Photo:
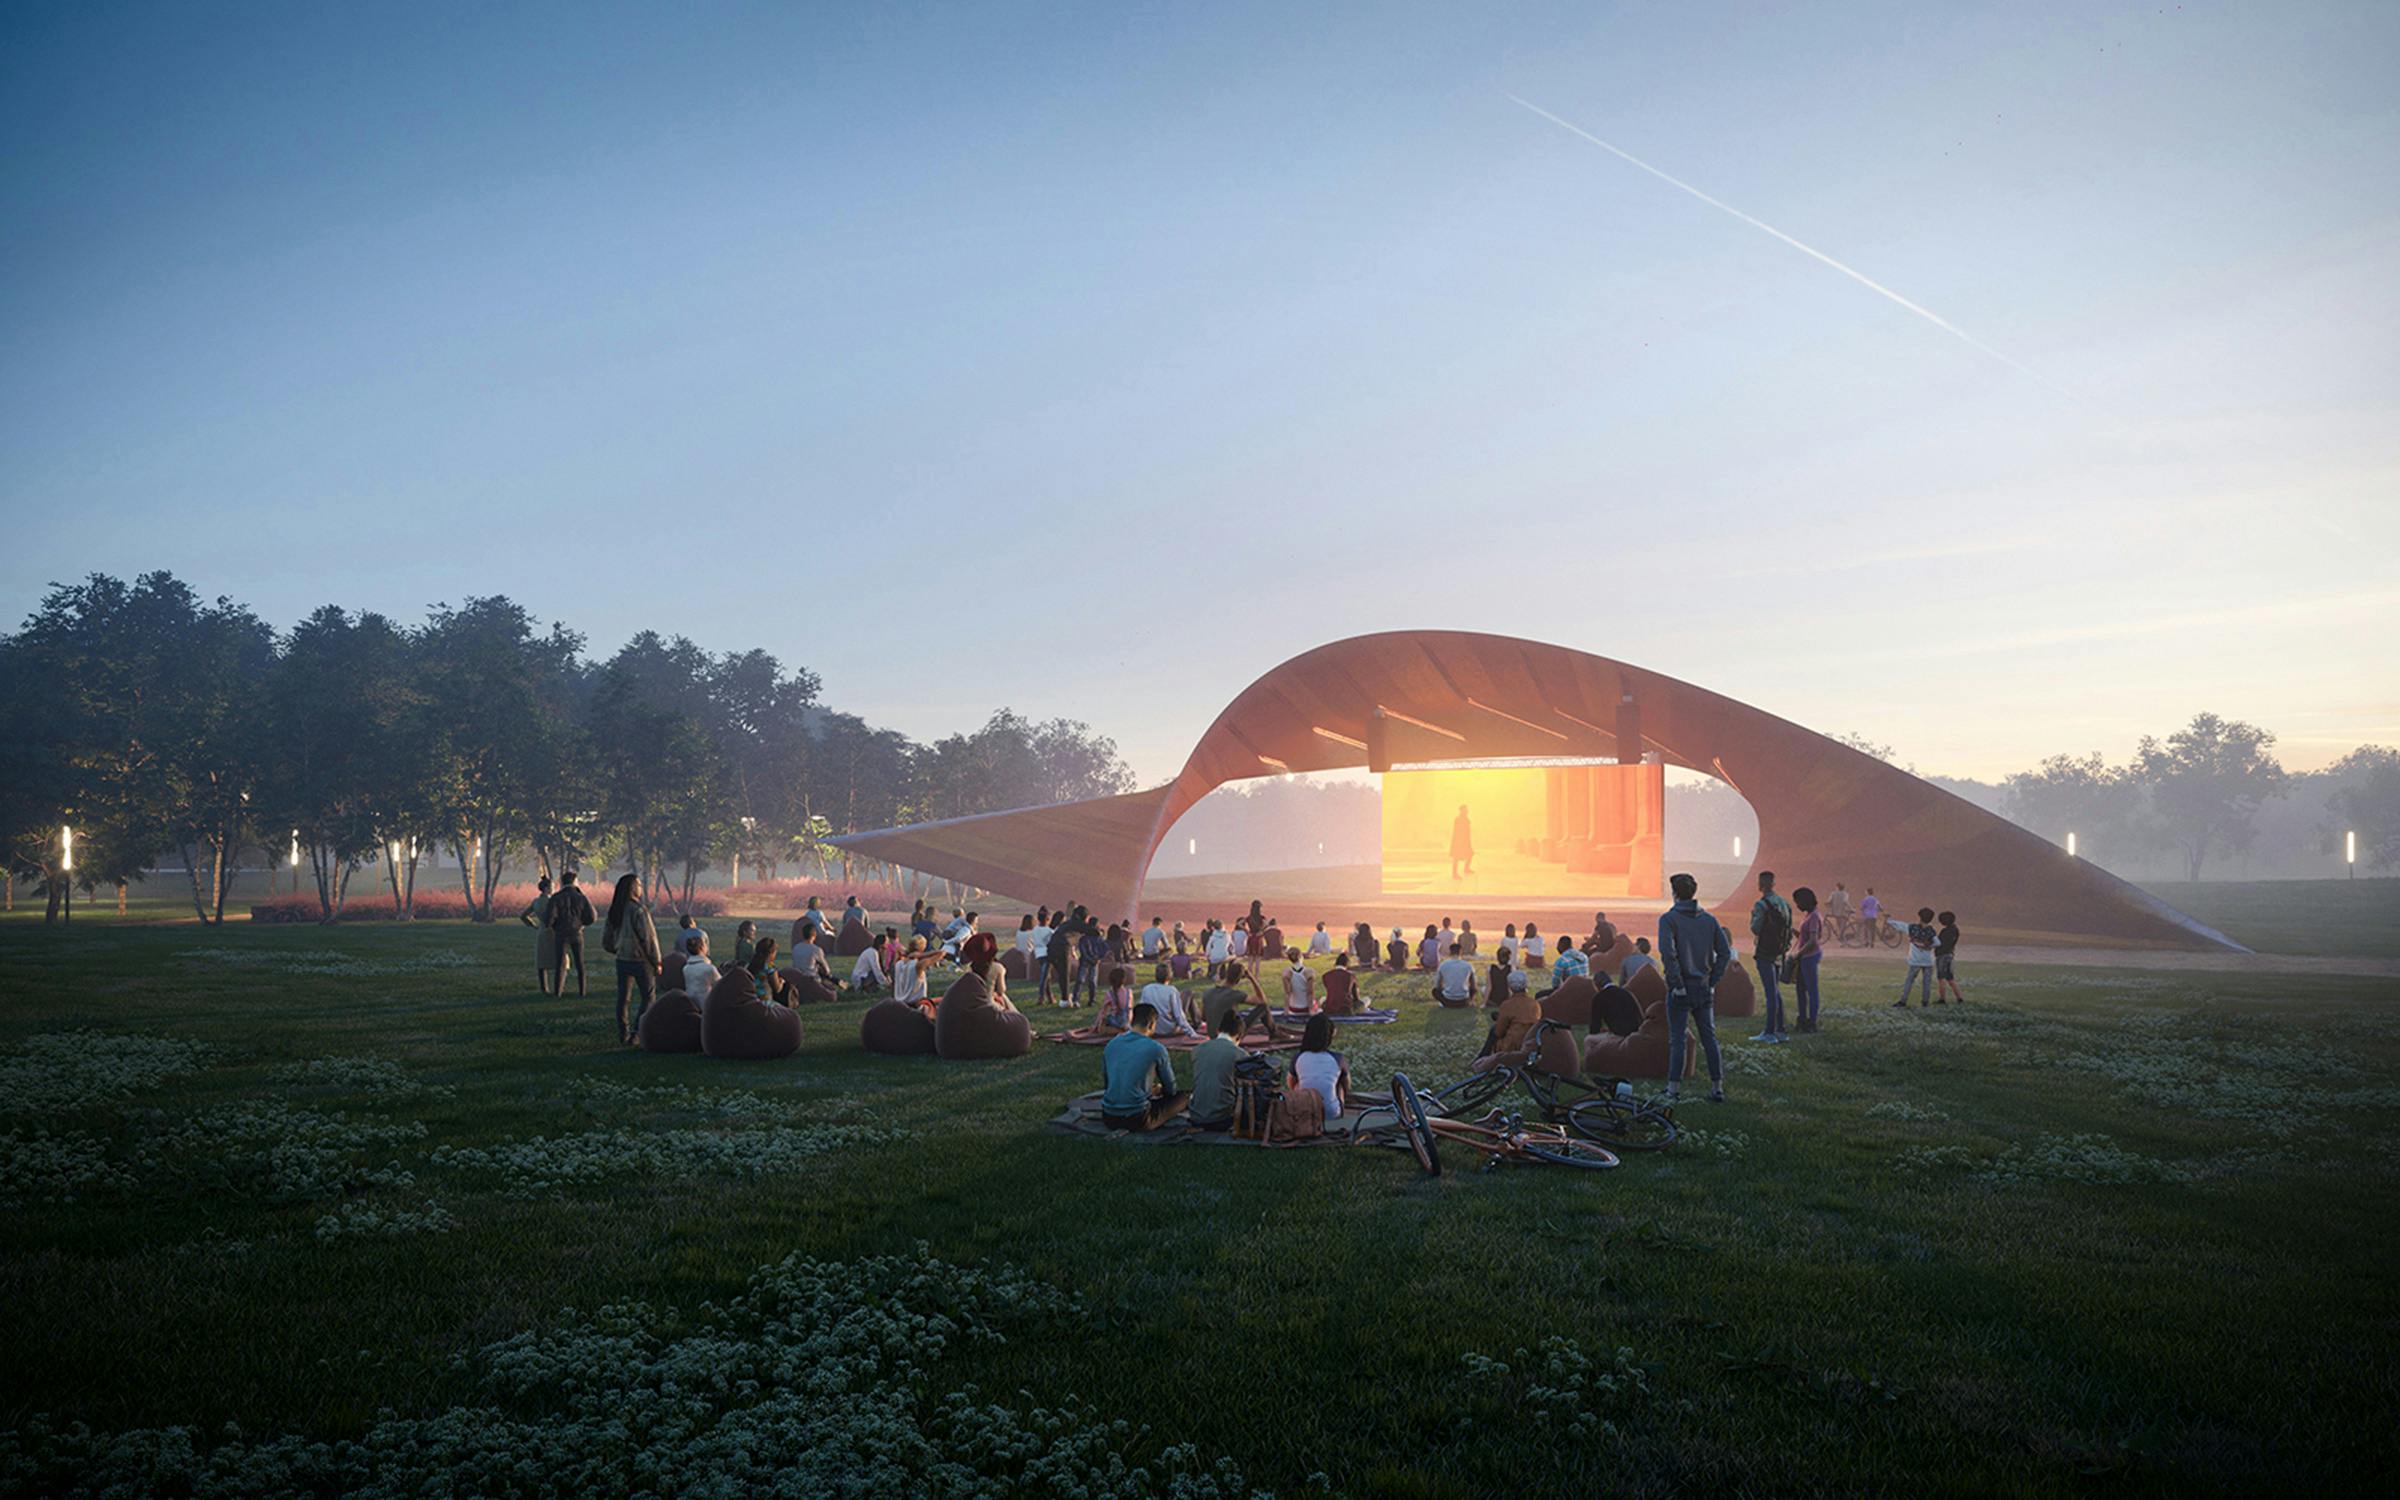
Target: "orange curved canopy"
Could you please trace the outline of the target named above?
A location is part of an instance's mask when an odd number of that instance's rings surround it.
[[[1439,630],[1378,633],[1317,646],[1262,675],[1220,712],[1171,783],[1133,794],[851,834],[837,845],[1028,900],[1069,892],[1097,910],[1135,911],[1152,855],[1178,818],[1213,788],[1246,778],[1422,761],[1568,756],[1658,759],[1726,781],[1749,802],[1760,824],[1757,858],[1777,869],[1784,885],[1875,887],[1893,912],[1925,905],[1957,910],[1978,932],[2083,944],[2236,949],[2240,946],[2115,876],[1920,778],[1792,722],[1671,677],[1561,646],[1487,634]],[[1618,744],[1623,709],[1638,714],[1640,746]],[[1748,891],[1727,894],[1723,910],[1746,917]]]

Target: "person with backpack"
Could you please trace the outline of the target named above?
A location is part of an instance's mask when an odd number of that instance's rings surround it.
[[[664,960],[653,918],[640,897],[639,874],[629,871],[616,883],[604,929],[603,948],[617,957],[617,1017],[622,1045],[631,1045],[639,1029],[641,1017],[655,997]],[[627,1005],[631,992],[638,990],[640,998],[628,1020]]]
[[[1696,904],[1697,880],[1690,873],[1678,873],[1669,878],[1675,904],[1658,919],[1658,956],[1668,989],[1667,1014],[1671,1033],[1666,1098],[1675,1099],[1686,1062],[1686,1024],[1696,1029],[1712,1083],[1710,1102],[1724,1102],[1722,1057],[1714,1026],[1714,989],[1731,963],[1731,942],[1721,922]]]
[[[1762,1031],[1749,1040],[1778,1045],[1786,1040],[1784,1007],[1779,983],[1779,968],[1790,947],[1795,923],[1789,902],[1775,891],[1776,875],[1763,871],[1756,877],[1759,895],[1750,912],[1749,925],[1754,941],[1754,965],[1763,994],[1765,1022]]]
[[[577,883],[578,875],[574,869],[562,871],[559,889],[551,896],[545,915],[545,921],[556,942],[556,992],[563,995],[566,970],[570,964],[574,969],[579,997],[587,992],[582,940],[583,931],[597,919],[597,913]]]

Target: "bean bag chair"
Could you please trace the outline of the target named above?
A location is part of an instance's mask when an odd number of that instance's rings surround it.
[[[682,974],[689,955],[678,949],[665,955],[662,962],[662,971],[657,985],[662,991],[683,989]]]
[[[1031,1026],[1023,1014],[998,1008],[992,1000],[990,988],[982,978],[968,972],[955,981],[939,1002],[934,1022],[935,1050],[939,1057],[949,1060],[1023,1057],[1031,1051]]]
[[[644,1051],[663,1053],[696,1053],[703,1050],[703,1018],[701,1005],[677,986],[662,993],[644,1010],[637,1032],[638,1043]]]
[[[735,1060],[771,1060],[788,1056],[798,1049],[801,1034],[800,1019],[795,1011],[761,1000],[749,970],[737,967],[724,974],[701,1006],[701,1050],[711,1058]]]
[[[1593,1007],[1595,1021],[1594,1029],[1621,1036],[1631,1035],[1640,1027],[1643,1006],[1625,987],[1612,984],[1601,988],[1596,994]]]
[[[1014,981],[1025,981],[1032,977],[1030,962],[1027,954],[1023,951],[1012,947],[1001,955],[1000,961],[1007,978]]]
[[[861,909],[851,907],[845,913],[836,942],[836,956],[854,958],[874,943]]]
[[[1632,1034],[1622,1036],[1599,1030],[1591,1036],[1585,1050],[1584,1071],[1593,1077],[1666,1078],[1671,1036],[1668,1025],[1666,1003],[1663,994],[1655,1003],[1643,1003],[1640,1024]],[[1687,1039],[1683,1077],[1691,1077],[1698,1049],[1695,1039]]]
[[[1532,1065],[1534,1071],[1565,1079],[1576,1079],[1582,1076],[1582,1051],[1570,1030],[1554,1029],[1544,1034],[1541,1050]]]
[[[791,988],[793,1004],[808,1004],[829,1003],[839,999],[838,991],[816,975],[795,969],[787,968],[778,971],[779,975]]]
[[[1624,961],[1634,953],[1631,937],[1619,932],[1607,949],[1599,956],[1593,959],[1594,970],[1612,973],[1621,972]]]
[[[1590,938],[1585,945],[1587,951],[1597,954],[1609,953],[1620,940],[1621,935],[1613,923],[1602,921],[1597,923]]]
[[[1634,999],[1646,1009],[1653,1004],[1663,1006],[1668,995],[1662,974],[1655,966],[1637,972],[1630,983],[1625,986],[1631,993]]]
[[[1714,991],[1714,1013],[1717,1018],[1748,1018],[1758,1013],[1758,992],[1752,973],[1745,962],[1738,960],[1730,965]]]
[[[862,1047],[869,1052],[890,1055],[933,1055],[936,1051],[936,1024],[913,1004],[895,1000],[886,1000],[868,1008],[861,1017],[859,1033]]]
[[[1569,978],[1541,1002],[1544,1017],[1565,1026],[1588,1028],[1594,1026],[1594,1004],[1599,990],[1588,976],[1577,975]]]

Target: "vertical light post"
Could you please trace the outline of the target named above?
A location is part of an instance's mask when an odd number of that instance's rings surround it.
[[[2071,858],[2077,856],[2077,834],[2071,830],[2066,837],[2066,848]]]
[[[1732,841],[1732,851],[1734,860],[1738,863],[1743,857],[1743,838],[1737,834]]]
[[[62,925],[71,923],[74,856],[74,835],[71,825],[62,825],[61,834],[62,862],[62,873],[64,881]]]
[[[2346,831],[2345,842],[2345,860],[2348,867],[2348,878],[2355,880],[2357,853],[2356,834],[2355,830]]]

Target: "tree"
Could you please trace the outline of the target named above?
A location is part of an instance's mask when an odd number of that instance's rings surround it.
[[[2334,783],[2326,802],[2330,818],[2323,831],[2328,849],[2338,850],[2345,833],[2357,833],[2360,857],[2372,870],[2384,870],[2400,866],[2400,749],[2371,745],[2360,747],[2338,761],[2323,774]]]
[[[2202,712],[2163,743],[2145,735],[2138,748],[2134,766],[2162,836],[2182,854],[2188,879],[2197,882],[2210,855],[2246,849],[2254,835],[2257,810],[2267,799],[2281,795],[2287,776],[2271,752],[2276,736],[2253,725]]]
[[[2061,844],[2070,832],[2080,833],[2085,842],[2105,851],[2124,851],[2146,842],[2139,829],[2141,789],[2127,769],[2110,767],[2097,750],[2087,756],[2053,755],[2035,770],[2014,774],[2005,781],[2005,805],[2011,821]]]
[[[379,841],[379,799],[388,770],[379,765],[380,748],[402,710],[395,700],[407,642],[387,619],[367,612],[353,620],[342,608],[327,604],[294,627],[267,676],[262,704],[264,720],[256,804],[263,827],[289,829],[307,856],[323,921],[337,920],[344,906],[351,876]]]
[[[1112,742],[1078,721],[1060,720],[1036,723],[1003,708],[972,734],[948,736],[926,751],[924,783],[931,818],[953,817],[1116,794],[1132,789],[1132,777]]]

